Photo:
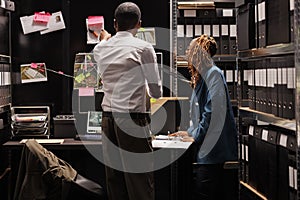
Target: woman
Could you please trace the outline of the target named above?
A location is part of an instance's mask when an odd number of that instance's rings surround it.
[[[190,141],[194,142],[197,148],[194,168],[193,199],[210,200],[224,199],[233,200],[238,199],[238,180],[237,169],[226,169],[238,166],[230,165],[233,163],[237,164],[237,132],[225,78],[221,70],[213,62],[212,57],[216,54],[217,48],[216,42],[213,38],[203,35],[192,40],[186,54],[188,61],[189,69],[191,76],[191,84],[193,88],[193,93],[191,99],[190,111],[191,117],[191,123],[188,131],[180,131],[172,135],[181,136],[183,141]]]

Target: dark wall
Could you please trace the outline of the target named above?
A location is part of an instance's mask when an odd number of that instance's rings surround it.
[[[20,64],[24,64],[34,62],[45,62],[48,68],[58,71],[62,71],[66,74],[73,75],[73,67],[75,54],[81,52],[90,52],[95,45],[86,44],[86,27],[85,20],[88,16],[97,15],[103,15],[105,20],[105,29],[114,35],[115,33],[113,26],[113,17],[114,11],[118,4],[125,1],[115,0],[108,1],[90,0],[83,1],[73,0],[15,0],[16,11],[12,13],[12,50],[13,80],[14,84],[12,93],[13,97],[13,106],[20,105],[53,105],[53,115],[60,114],[68,114],[72,113],[72,99],[73,79],[50,72],[48,72],[48,82],[27,83],[23,84],[20,83]],[[157,42],[159,45],[155,46],[155,50],[164,52],[164,63],[168,65],[169,59],[168,51],[169,41],[167,30],[169,26],[169,2],[166,0],[155,0],[149,1],[135,0],[142,12],[142,26],[147,27],[160,27],[166,29],[158,31]],[[36,32],[25,35],[24,36],[19,18],[26,15],[31,15],[37,11],[56,12],[61,10],[66,24],[66,29],[53,32],[43,35],[38,32]]]

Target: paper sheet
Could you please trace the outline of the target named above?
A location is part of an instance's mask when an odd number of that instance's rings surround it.
[[[64,140],[65,139],[36,139],[37,142],[41,144],[63,144]],[[24,139],[19,142],[21,143],[25,143],[29,140],[28,139]]]
[[[26,34],[30,33],[44,30],[48,28],[48,24],[38,23],[34,23],[33,21],[34,15],[30,15],[32,16],[28,16],[20,17],[21,25],[22,25],[23,33]]]
[[[186,149],[193,143],[191,142],[186,142],[170,140],[153,140],[152,143],[153,148],[167,148],[182,149]]]
[[[52,12],[52,16],[51,16],[49,21],[48,23],[48,27],[47,29],[40,32],[40,34],[44,34],[55,31],[67,28],[65,26],[65,25],[63,17],[61,11],[53,13]]]

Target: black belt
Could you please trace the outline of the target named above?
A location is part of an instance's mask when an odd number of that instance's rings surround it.
[[[134,113],[136,112],[127,113],[111,112],[103,112],[102,115],[104,117],[112,117],[110,118],[116,117],[123,118],[140,119],[149,119],[150,117],[150,113]]]

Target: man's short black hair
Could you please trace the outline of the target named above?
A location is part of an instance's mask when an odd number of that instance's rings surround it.
[[[124,2],[117,7],[115,11],[114,16],[117,22],[119,31],[124,31],[129,30],[134,28],[135,26],[139,21],[141,17],[141,13],[139,8],[135,3],[129,2]]]

